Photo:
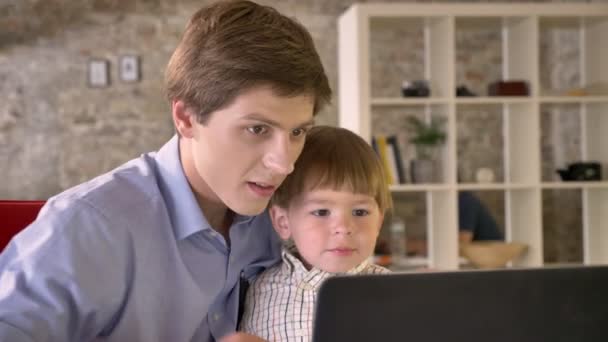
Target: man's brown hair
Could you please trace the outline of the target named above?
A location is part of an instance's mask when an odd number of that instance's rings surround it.
[[[228,105],[241,93],[255,86],[262,85],[271,86],[278,96],[312,95],[314,99],[314,114],[318,113],[331,99],[331,91],[328,80],[310,34],[300,23],[281,14],[272,7],[259,5],[250,1],[222,1],[202,8],[192,16],[179,43],[168,64],[165,74],[165,85],[169,101],[180,100],[197,113],[198,122],[204,123],[209,114]]]
[[[383,213],[392,207],[392,200],[382,164],[376,153],[366,141],[356,134],[346,129],[328,126],[315,126],[308,133],[302,153],[296,162],[294,171],[286,177],[284,181],[274,194],[270,203],[287,209],[291,201],[304,192],[316,189],[349,190],[354,193],[370,195],[374,197],[380,209]]]

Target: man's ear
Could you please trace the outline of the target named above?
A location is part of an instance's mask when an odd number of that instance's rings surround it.
[[[273,226],[278,235],[284,240],[288,240],[291,236],[291,232],[289,228],[289,222],[287,214],[287,209],[280,207],[276,205],[272,205],[269,211]]]
[[[197,120],[194,114],[183,101],[179,100],[172,100],[172,116],[176,130],[182,137],[191,138],[193,137],[193,120]]]

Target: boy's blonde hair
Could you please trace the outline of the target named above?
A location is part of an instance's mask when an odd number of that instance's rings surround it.
[[[320,188],[336,190],[348,189],[354,193],[370,195],[375,199],[382,213],[386,211],[392,207],[392,200],[383,168],[379,158],[373,149],[364,139],[347,129],[328,126],[315,126],[307,134],[306,141],[302,152],[295,164],[295,169],[284,181],[272,198],[270,203],[286,209],[294,198],[305,192]]]

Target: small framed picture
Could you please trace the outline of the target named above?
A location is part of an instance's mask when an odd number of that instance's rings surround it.
[[[125,82],[136,82],[140,80],[140,61],[139,56],[133,55],[125,55],[120,57],[119,66],[119,71],[120,79]]]
[[[110,68],[109,61],[104,59],[97,58],[89,60],[88,65],[88,85],[91,87],[106,87],[110,84],[110,80],[109,69]]]

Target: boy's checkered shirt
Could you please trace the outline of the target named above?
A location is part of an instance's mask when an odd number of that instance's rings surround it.
[[[240,327],[241,331],[253,334],[269,341],[312,341],[312,324],[317,293],[322,281],[337,274],[327,272],[314,268],[308,271],[299,259],[285,248],[282,253],[282,263],[266,270],[253,281],[246,295],[245,307]],[[372,274],[391,273],[388,269],[373,264],[366,260],[361,264],[343,274]]]

